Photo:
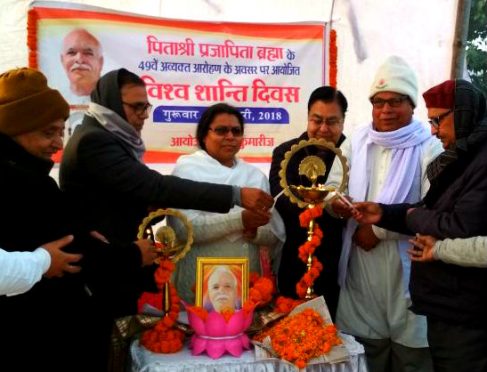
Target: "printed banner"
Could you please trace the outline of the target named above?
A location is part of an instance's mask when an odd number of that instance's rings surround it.
[[[250,161],[268,161],[275,146],[302,133],[306,128],[307,101],[313,89],[326,83],[325,24],[253,24],[197,22],[162,19],[67,3],[34,2],[29,12],[28,41],[30,50],[29,65],[45,72],[51,86],[59,90],[71,105],[72,113],[67,123],[68,136],[80,122],[89,99],[89,94],[99,76],[109,71],[123,67],[139,75],[146,82],[149,101],[154,106],[141,134],[148,150],[145,160],[149,162],[174,162],[180,154],[194,151],[196,147],[196,125],[203,111],[214,103],[225,102],[239,108],[245,119],[245,134],[240,155]]]

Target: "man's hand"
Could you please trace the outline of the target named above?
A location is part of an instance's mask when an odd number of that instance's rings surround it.
[[[356,230],[353,236],[353,242],[365,251],[369,251],[376,247],[380,240],[373,232],[372,225],[368,224],[359,225]]]
[[[153,264],[158,255],[157,254],[156,248],[154,244],[151,240],[146,239],[143,239],[135,241],[135,243],[138,247],[140,249],[142,261],[142,266],[148,266]]]
[[[246,209],[254,213],[263,217],[267,217],[269,213],[268,212],[272,206],[274,202],[273,197],[260,189],[255,188],[243,187],[241,190],[241,206]]]
[[[50,254],[51,258],[51,264],[48,271],[43,275],[48,278],[57,277],[62,277],[65,272],[72,273],[78,273],[82,268],[73,264],[77,262],[82,258],[82,254],[73,254],[64,252],[62,249],[63,248],[72,242],[74,238],[73,235],[68,235],[58,240],[42,245],[42,247]]]
[[[244,230],[243,233],[243,238],[248,241],[252,241],[256,237],[257,233],[257,229],[250,229],[248,230]]]
[[[271,215],[269,212],[266,212],[265,215],[255,213],[251,211],[247,210],[243,210],[242,213],[242,220],[244,227],[245,230],[251,230],[255,229],[255,230],[259,227],[265,225],[270,221]]]
[[[331,204],[331,207],[334,213],[340,218],[350,218],[352,215],[352,211],[350,207],[341,200],[339,198],[335,198]],[[351,198],[347,196],[347,197],[351,202]]]
[[[414,245],[408,251],[409,256],[412,261],[427,262],[436,260],[433,254],[433,249],[437,239],[432,236],[427,235],[423,235],[417,234],[416,238],[408,241]]]
[[[352,212],[352,216],[361,224],[375,224],[381,220],[383,212],[382,209],[378,203],[372,202],[358,202],[353,204],[356,210]]]

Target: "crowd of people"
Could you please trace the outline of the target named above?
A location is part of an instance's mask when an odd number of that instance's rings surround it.
[[[424,92],[430,127],[413,117],[415,108],[419,105],[417,77],[405,60],[392,56],[379,67],[368,94],[372,118],[346,138],[343,133],[348,101],[341,91],[329,86],[317,87],[309,97],[306,132],[274,148],[269,177],[237,156],[243,140],[245,124],[240,110],[226,103],[213,104],[202,114],[195,132],[199,149],[178,159],[172,175],[163,175],[147,167],[142,160],[146,148],[140,134],[152,108],[143,79],[123,68],[103,74],[89,90],[90,98],[87,111],[65,147],[60,168],[59,185],[50,176],[53,155],[63,148],[64,124],[69,115],[69,105],[59,92],[51,88],[42,72],[29,68],[19,68],[0,74],[0,196],[2,203],[0,242],[0,311],[2,364],[22,370],[43,368],[52,371],[102,371],[108,368],[112,327],[116,318],[137,313],[137,299],[143,291],[158,291],[154,281],[156,250],[153,240],[136,238],[139,224],[149,211],[159,208],[178,208],[186,214],[194,229],[194,246],[177,265],[173,280],[183,301],[193,303],[195,298],[196,264],[198,257],[247,257],[251,271],[262,273],[262,246],[273,260],[279,294],[296,298],[296,283],[308,268],[298,260],[298,248],[306,239],[306,230],[299,225],[300,209],[283,194],[279,173],[284,155],[296,142],[313,138],[325,139],[341,149],[351,167],[347,193],[353,207],[336,198],[317,220],[325,235],[315,254],[326,264],[314,287],[315,295],[323,295],[339,328],[363,343],[369,371],[378,371],[487,371],[487,293],[482,289],[487,277],[487,231],[483,219],[487,204],[487,118],[485,97],[466,80],[448,80]],[[216,311],[242,306],[237,276],[227,267],[216,265],[208,279],[205,306]],[[321,157],[328,169],[318,182],[338,187],[344,172],[333,152],[306,147],[291,160],[287,177],[290,184],[310,185],[298,170],[301,160],[310,155]],[[62,57],[68,76],[89,67],[69,65],[70,56],[86,52],[101,71],[101,49],[90,35],[77,29],[67,36]],[[29,344],[29,358],[19,359],[15,350]],[[176,219],[168,218],[177,233],[181,227]]]

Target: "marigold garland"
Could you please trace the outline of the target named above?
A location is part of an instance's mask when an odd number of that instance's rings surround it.
[[[270,337],[273,349],[280,358],[287,360],[295,364],[299,368],[304,368],[310,359],[320,356],[330,351],[333,346],[343,343],[338,336],[336,328],[333,324],[325,324],[321,316],[315,311],[311,309],[306,309],[299,313],[285,318],[279,321],[271,328],[256,335],[254,339],[261,342],[268,336]]]
[[[141,344],[146,348],[154,352],[163,353],[175,353],[182,349],[184,344],[184,333],[173,327],[177,320],[180,308],[180,300],[176,290],[170,282],[170,278],[175,266],[173,262],[167,259],[161,259],[159,266],[156,270],[154,275],[157,287],[162,290],[166,283],[169,287],[170,303],[170,309],[156,324],[154,328],[143,333],[140,340]],[[162,308],[162,294],[158,294],[155,298],[160,299],[159,303]],[[145,298],[149,298],[146,294]]]
[[[29,9],[27,16],[27,44],[29,49],[28,58],[29,67],[36,69],[38,68],[38,53],[37,46],[38,42],[37,37],[38,15],[36,9]]]
[[[305,272],[296,285],[296,290],[298,297],[302,299],[305,298],[307,292],[307,288],[311,287],[316,279],[318,278],[323,268],[322,264],[318,260],[314,255],[316,248],[320,246],[323,233],[318,225],[319,224],[314,224],[313,233],[310,240],[308,240],[299,247],[298,252],[298,257],[307,265],[309,255],[312,256],[311,268]],[[322,215],[322,207],[318,205],[312,208],[304,210],[299,217],[301,227],[307,228],[312,220]]]
[[[300,213],[299,218],[300,222],[300,226],[304,228],[307,228],[311,220],[312,220],[322,215],[322,207],[318,205],[314,206],[316,207],[306,209],[302,212]]]
[[[282,296],[279,296],[276,300],[275,302],[274,311],[280,313],[284,313],[286,314],[292,311],[295,307],[304,302],[305,301],[301,299],[297,300],[290,298]]]
[[[337,53],[338,55],[337,48],[337,35],[336,30],[332,29],[331,28],[329,36],[329,80],[330,84],[329,85],[336,88],[337,86]]]
[[[208,311],[205,309],[199,306],[186,306],[186,310],[193,313],[197,316],[205,322],[208,316]]]

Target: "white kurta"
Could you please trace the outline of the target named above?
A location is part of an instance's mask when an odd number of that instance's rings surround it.
[[[42,276],[48,269],[51,263],[51,258],[49,253],[43,248],[39,248],[32,252],[10,252],[0,249],[0,295],[14,295],[23,293],[27,291],[42,278]]]
[[[181,210],[192,223],[194,232],[194,242],[191,249],[183,259],[178,262],[174,277],[174,282],[181,298],[190,303],[194,303],[194,288],[196,276],[196,265],[197,257],[248,257],[249,261],[250,271],[261,273],[260,256],[260,245],[268,246],[274,258],[278,258],[285,238],[285,232],[283,222],[277,211],[273,210],[272,218],[269,224],[259,227],[256,237],[251,241],[245,240],[243,236],[242,208],[236,205],[228,213],[223,214],[192,210]],[[269,192],[270,188],[266,175],[256,167],[237,158],[232,168],[221,165],[218,161],[210,156],[202,149],[190,155],[181,156],[178,160],[174,169],[173,174],[180,177],[194,180],[245,187],[254,187]]]
[[[400,244],[404,245],[408,237],[373,226],[374,233],[381,241],[375,248],[368,252],[352,244],[345,281],[340,294],[336,323],[341,330],[356,336],[372,339],[390,339],[394,342],[410,347],[427,347],[425,317],[416,315],[408,309],[411,302],[404,284],[408,281],[403,275],[410,263],[401,261]],[[366,193],[366,200],[376,200],[386,179],[390,167],[392,150],[378,145],[372,145],[367,166],[371,168]],[[426,176],[426,166],[442,151],[441,144],[436,138],[432,137],[421,144],[420,169],[411,188],[411,196],[419,201],[430,186]],[[352,136],[351,142],[342,147],[342,151],[349,154],[349,159],[359,152],[360,146],[366,144],[356,142]],[[333,184],[339,177],[339,169],[334,165],[328,181]],[[357,130],[356,135],[361,136],[366,128]],[[350,173],[351,179],[354,175],[352,167]]]

